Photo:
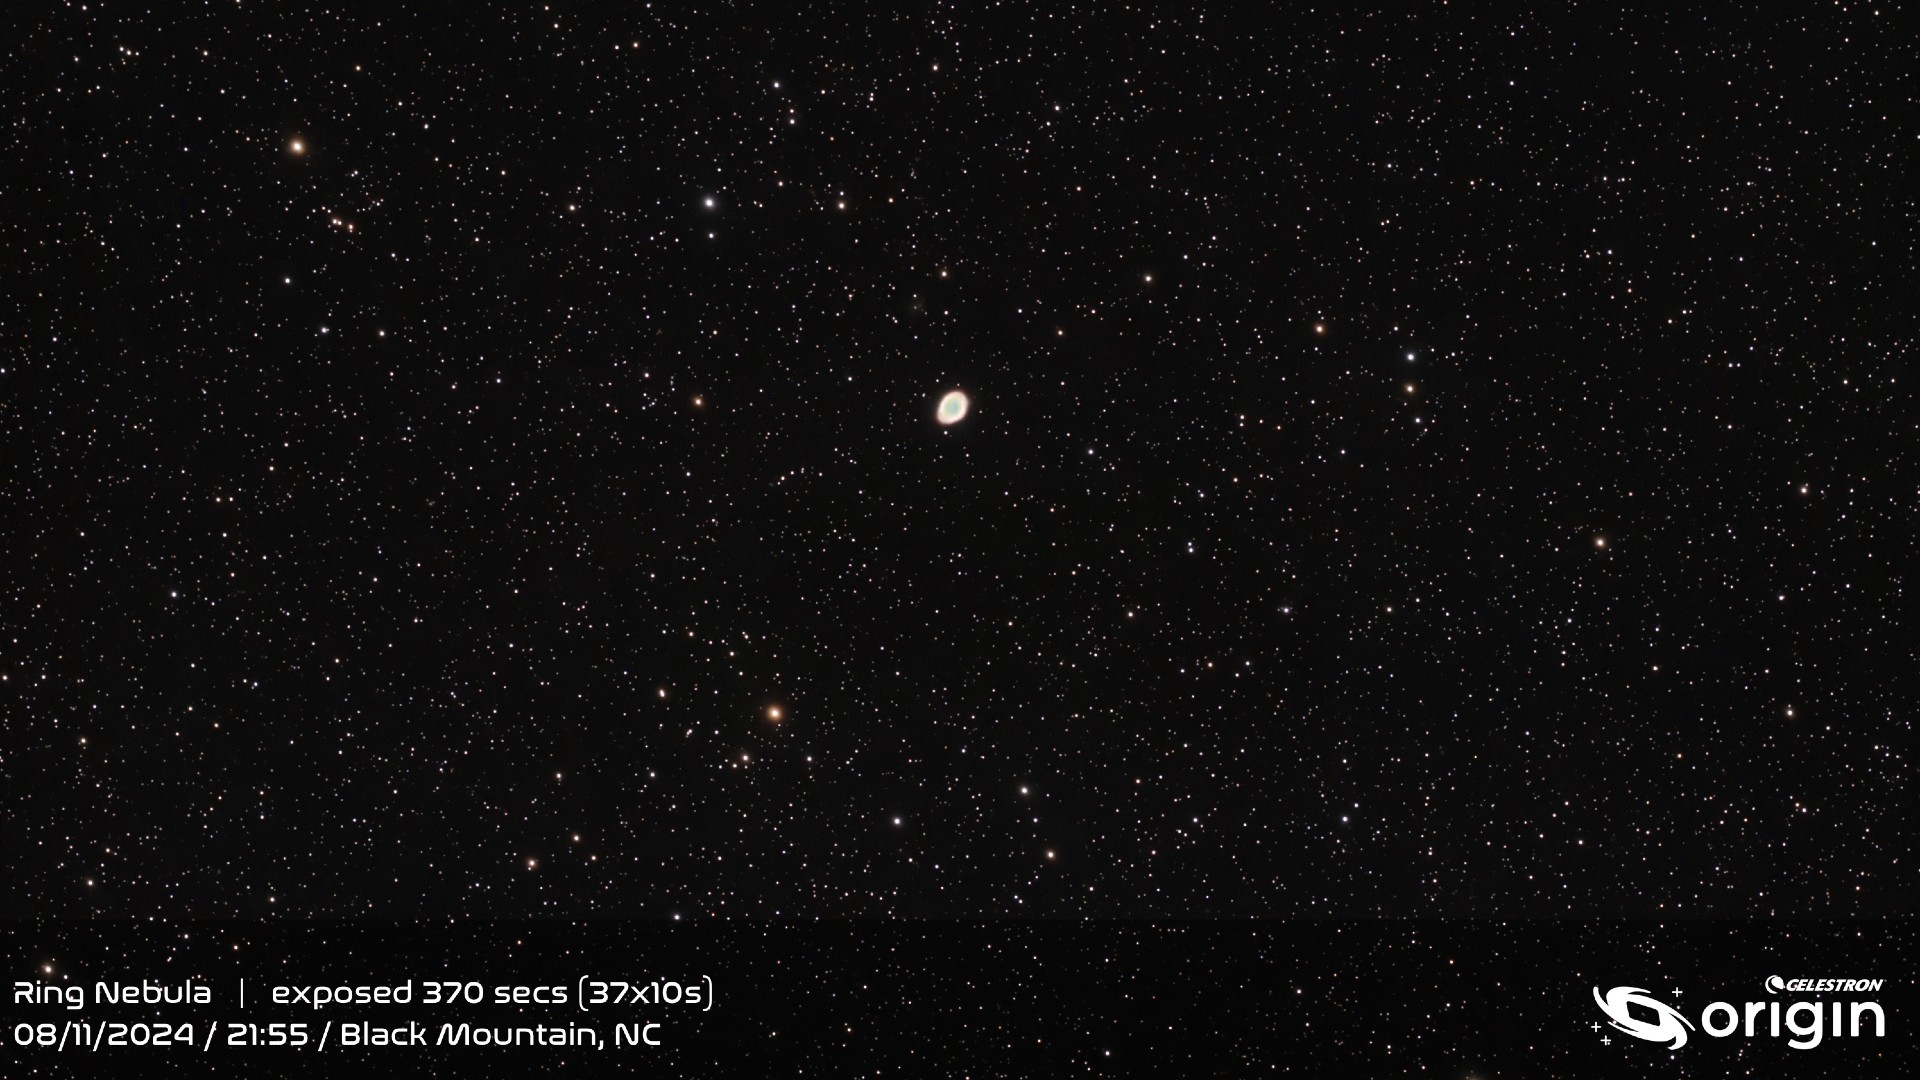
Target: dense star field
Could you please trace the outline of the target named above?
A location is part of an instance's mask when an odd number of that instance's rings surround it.
[[[0,377],[0,706],[11,914],[270,916],[1849,916],[1912,906],[1912,527],[1915,509],[1913,29],[1895,8],[1819,5],[1771,22],[1583,7],[1545,22],[1484,10],[1150,13],[1119,7],[811,7],[793,18],[716,8],[309,9],[227,2],[151,14],[116,3],[11,11]]]

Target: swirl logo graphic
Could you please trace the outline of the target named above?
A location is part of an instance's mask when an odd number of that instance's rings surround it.
[[[1648,995],[1647,990],[1630,987],[1615,987],[1604,996],[1595,986],[1592,991],[1595,1002],[1607,1015],[1613,1027],[1622,1032],[1644,1040],[1669,1044],[1669,1049],[1678,1049],[1685,1045],[1689,1032],[1694,1025],[1674,1009]],[[1650,1023],[1630,1016],[1630,1006],[1637,1005],[1654,1014],[1658,1022]]]

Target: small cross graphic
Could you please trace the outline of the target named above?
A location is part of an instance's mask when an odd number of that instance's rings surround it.
[[[1601,1040],[1603,1045],[1610,1045],[1612,1040],[1611,1040],[1610,1036],[1603,1036]]]
[[[1682,992],[1679,988],[1675,988],[1672,992],[1676,998],[1681,996]]]
[[[1591,1030],[1598,1032],[1602,1026],[1596,1022],[1590,1024]]]

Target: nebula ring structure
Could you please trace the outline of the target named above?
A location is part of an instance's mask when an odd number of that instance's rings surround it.
[[[970,399],[963,391],[953,390],[944,395],[939,402],[936,416],[941,425],[953,425],[966,417],[970,408]]]

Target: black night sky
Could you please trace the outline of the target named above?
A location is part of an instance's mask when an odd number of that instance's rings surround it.
[[[585,6],[308,8],[230,1],[150,13],[120,2],[10,8],[0,391],[0,714],[10,915],[276,917],[1849,917],[1910,911],[1914,465],[1915,34],[1897,5],[1629,15],[1597,3],[1533,18],[1472,4],[1198,12],[1181,5]],[[958,389],[972,407],[948,426],[935,403]]]

